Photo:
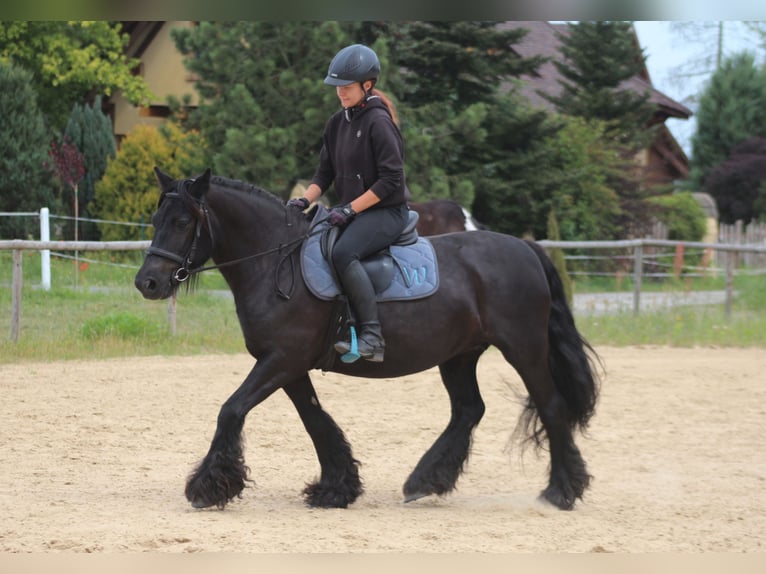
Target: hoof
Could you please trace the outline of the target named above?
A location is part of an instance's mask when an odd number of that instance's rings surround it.
[[[412,502],[431,495],[431,493],[425,492],[415,492],[413,493],[409,493],[405,495],[404,499],[404,503]]]
[[[210,508],[217,505],[211,503],[207,503],[203,501],[199,500],[194,500],[196,501],[191,501],[191,506],[196,509],[201,509]]]
[[[547,489],[539,494],[538,500],[551,505],[559,509],[559,510],[570,511],[574,509],[575,503],[575,498],[564,496],[557,492]]]

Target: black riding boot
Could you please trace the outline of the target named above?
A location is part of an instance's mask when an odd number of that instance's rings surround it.
[[[361,357],[372,362],[382,362],[384,355],[384,342],[379,321],[376,297],[373,285],[366,271],[358,260],[353,260],[342,273],[340,277],[342,285],[357,316],[359,331],[357,338],[358,352]],[[349,352],[351,346],[349,341],[339,341],[333,346],[337,352],[343,354]]]

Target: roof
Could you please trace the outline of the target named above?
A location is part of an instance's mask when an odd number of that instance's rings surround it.
[[[499,24],[499,28],[506,30],[526,29],[529,33],[513,48],[521,57],[543,56],[551,59],[539,67],[536,74],[522,76],[520,91],[534,107],[555,108],[553,104],[538,93],[542,92],[555,97],[561,93],[563,77],[553,62],[561,59],[561,41],[558,34],[568,35],[568,24],[553,24],[543,21],[510,21]],[[657,106],[657,120],[662,121],[669,117],[687,119],[692,115],[691,110],[653,87],[645,65],[640,74],[623,83],[621,87],[639,92],[648,91],[650,95],[648,100]]]

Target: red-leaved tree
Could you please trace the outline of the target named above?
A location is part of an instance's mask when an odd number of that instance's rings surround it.
[[[44,167],[50,171],[66,185],[72,189],[73,195],[74,233],[74,241],[78,241],[78,230],[79,208],[78,187],[86,172],[84,157],[76,146],[65,138],[59,143],[55,141],[51,142],[48,154],[49,160],[44,161]],[[78,254],[75,250],[75,270],[78,266]],[[74,279],[77,283],[77,272]]]

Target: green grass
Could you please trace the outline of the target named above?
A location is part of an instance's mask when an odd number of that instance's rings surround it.
[[[589,316],[576,317],[577,327],[590,343],[595,346],[660,345],[683,347],[703,346],[720,347],[766,347],[766,312],[761,311],[757,313],[741,310],[733,311],[731,318],[727,320],[723,309],[717,306],[679,307],[663,312],[644,313],[634,317],[632,313],[621,313],[613,315]]]
[[[20,338],[17,343],[7,342],[10,334],[12,265],[10,252],[0,252],[0,321],[4,342],[0,347],[0,363],[137,356],[142,355],[189,355],[201,353],[240,353],[245,349],[232,298],[214,294],[212,290],[227,290],[222,277],[216,271],[203,274],[196,293],[181,291],[177,300],[176,335],[171,335],[168,320],[168,301],[145,301],[132,285],[140,256],[136,256],[133,268],[114,267],[100,263],[91,263],[77,276],[78,288],[74,289],[75,275],[73,261],[52,258],[52,290],[40,290],[39,255],[25,254]],[[766,276],[740,276],[735,279],[734,288],[738,294],[729,319],[725,318],[723,305],[699,307],[679,307],[668,311],[645,313],[635,316],[630,312],[611,315],[576,315],[577,327],[593,345],[738,346],[766,347]],[[654,288],[679,290],[690,286],[682,284],[651,282]],[[614,290],[615,286],[600,279],[602,290]],[[723,284],[711,279],[710,288],[723,288]],[[582,292],[580,280],[576,292]]]
[[[137,267],[127,268],[91,263],[78,277],[78,288],[74,289],[75,276],[72,261],[52,258],[52,289],[46,292],[40,288],[39,254],[35,258],[25,255],[23,266],[23,285],[19,342],[0,344],[0,363],[30,360],[47,360],[118,357],[140,355],[185,355],[201,353],[237,353],[245,350],[232,298],[212,294],[210,290],[226,290],[224,279],[216,272],[206,273],[201,279],[197,292],[187,293],[182,288],[177,300],[175,337],[170,332],[167,301],[146,301],[132,285]],[[8,342],[11,322],[11,293],[12,267],[10,253],[0,251],[0,323],[4,328],[3,339]]]

